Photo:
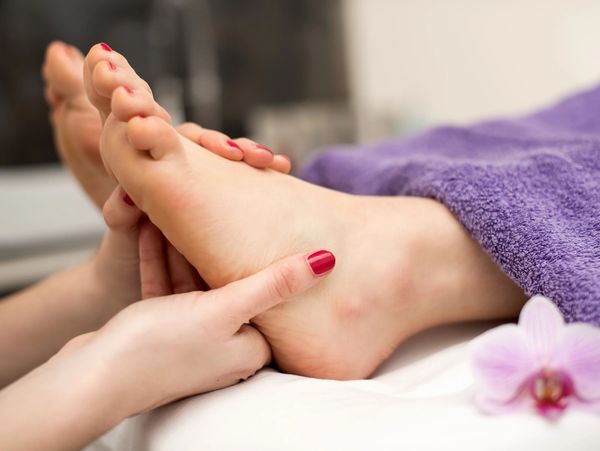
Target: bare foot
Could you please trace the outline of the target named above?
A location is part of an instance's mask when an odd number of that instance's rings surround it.
[[[140,92],[144,85],[122,56],[113,51],[108,52],[98,45],[91,49],[85,60],[86,89],[92,102],[106,119],[101,140],[102,157],[114,175],[140,207],[198,270],[211,287],[217,287],[255,272],[281,257],[300,251],[323,248],[332,250],[337,258],[336,270],[326,281],[313,289],[255,318],[253,322],[270,342],[276,362],[282,370],[314,377],[347,379],[367,377],[406,337],[431,326],[456,321],[508,317],[516,314],[525,299],[521,290],[512,283],[468,235],[445,207],[430,199],[352,196],[322,188],[273,171],[260,171],[219,158],[181,136],[159,115],[133,116],[132,105],[152,105],[153,100],[148,92]],[[135,89],[115,88],[119,84]]]
[[[56,41],[48,45],[42,71],[46,83],[45,94],[51,110],[50,115],[57,149],[61,158],[97,206],[101,207],[117,185],[114,179],[106,172],[100,155],[99,142],[102,126],[102,121],[97,110],[88,99],[84,89],[83,72],[83,56],[79,50],[63,42]],[[222,133],[212,130],[205,129],[195,123],[186,123],[176,127],[179,133],[220,156],[235,161],[241,160],[256,168],[269,168],[286,173],[291,170],[289,159],[282,155],[273,155],[272,151],[246,138],[233,139]],[[156,103],[153,112],[170,121],[168,113]]]
[[[97,111],[89,101],[83,88],[83,56],[78,49],[61,42],[53,42],[48,46],[42,71],[46,84],[45,95],[51,109],[50,117],[54,133],[55,143],[61,158],[96,205],[101,207],[116,186],[116,182],[108,176],[104,168],[99,151],[99,141],[102,125]]]

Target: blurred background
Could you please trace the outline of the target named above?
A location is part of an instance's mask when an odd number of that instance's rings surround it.
[[[0,291],[8,292],[91,254],[104,230],[98,213],[59,164],[54,147],[40,73],[45,47],[52,40],[61,39],[85,51],[100,40],[126,55],[141,76],[150,82],[159,101],[172,113],[175,122],[194,121],[206,127],[220,129],[234,137],[249,136],[279,152],[287,153],[297,167],[318,150],[336,143],[359,143],[409,134],[439,123],[464,123],[492,116],[519,114],[600,82],[600,3],[596,0],[450,0],[86,0],[0,0],[0,37],[2,44],[0,71]]]

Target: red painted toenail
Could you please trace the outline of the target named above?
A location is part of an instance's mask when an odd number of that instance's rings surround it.
[[[264,150],[272,154],[273,156],[273,151],[268,148],[265,146],[258,144],[255,146],[260,149]]]
[[[235,141],[231,140],[227,140],[226,142],[229,146],[234,148],[237,149],[242,150],[241,148]]]
[[[135,204],[128,194],[126,192],[123,197],[123,201],[128,205],[131,206],[135,206]]]
[[[335,256],[331,252],[324,250],[320,250],[306,257],[306,259],[312,271],[315,276],[319,276],[324,274],[332,270],[335,265],[336,261]]]
[[[134,94],[134,90],[131,88],[127,86],[124,86],[124,88],[128,94],[132,95]]]
[[[108,52],[112,52],[112,48],[107,44],[104,42],[100,42],[100,47],[101,45],[102,49]]]

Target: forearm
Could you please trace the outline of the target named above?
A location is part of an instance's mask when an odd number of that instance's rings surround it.
[[[13,451],[43,449],[48,451],[61,450],[78,450],[119,423],[127,415],[119,410],[119,398],[109,374],[109,370],[102,360],[92,353],[78,350],[70,354],[57,356],[0,392],[0,448]]]
[[[96,279],[95,270],[93,261],[89,261],[51,277],[29,288],[0,301],[0,389],[44,362],[53,355],[70,339],[76,336],[100,328],[119,308],[111,308],[111,299],[102,299],[108,297]]]

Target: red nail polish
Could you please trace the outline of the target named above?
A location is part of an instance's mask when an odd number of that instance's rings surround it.
[[[268,148],[265,146],[258,144],[257,143],[256,147],[263,150],[267,151],[273,155],[273,151]]]
[[[116,65],[115,65],[110,61],[108,61],[108,65],[110,70],[112,71],[116,71],[117,69]]]
[[[123,86],[127,93],[131,95],[133,95],[134,91],[133,89],[127,86]]]
[[[324,250],[320,250],[308,256],[306,259],[309,264],[314,275],[319,276],[324,274],[332,270],[335,265],[336,261],[335,256],[331,252]]]
[[[104,42],[100,42],[100,47],[101,45],[102,49],[108,52],[112,52],[112,48],[107,44]]]
[[[128,194],[126,192],[123,197],[123,201],[128,205],[131,206],[135,206],[135,204]]]
[[[227,140],[226,142],[229,146],[237,149],[242,150],[241,148],[235,141],[231,140]]]

